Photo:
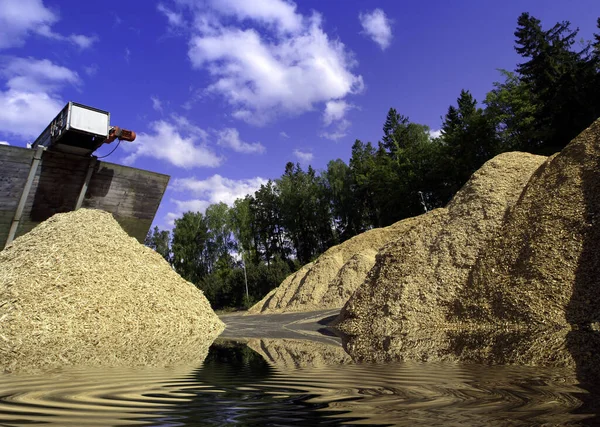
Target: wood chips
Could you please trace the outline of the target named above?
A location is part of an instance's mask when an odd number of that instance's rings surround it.
[[[338,327],[348,333],[357,334],[393,335],[407,330],[445,327],[449,313],[459,292],[464,288],[472,268],[488,242],[499,231],[507,209],[516,202],[530,177],[547,158],[524,153],[512,152],[499,155],[485,163],[469,180],[446,207],[400,222],[406,224],[397,239],[382,248],[377,256],[376,264],[363,284],[344,306],[338,320]]]
[[[181,362],[201,363],[212,341],[224,328],[201,291],[178,275],[161,256],[127,235],[109,213],[97,210],[80,209],[74,212],[57,214],[14,242],[0,254],[0,365],[5,370],[32,370],[67,365],[128,365],[168,365]]]

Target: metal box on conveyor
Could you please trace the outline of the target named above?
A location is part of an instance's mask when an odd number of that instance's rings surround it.
[[[69,102],[33,143],[32,148],[36,148],[40,146],[56,151],[66,152],[81,155],[89,155],[102,145],[109,136],[110,128],[110,113],[105,111],[73,102]]]

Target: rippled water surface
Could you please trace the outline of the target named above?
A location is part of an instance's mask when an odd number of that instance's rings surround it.
[[[137,425],[160,426],[244,425],[584,425],[595,425],[600,421],[595,417],[597,394],[588,386],[579,384],[573,373],[554,369],[427,363],[353,364],[340,347],[321,345],[318,349],[307,343],[256,340],[248,344],[222,341],[213,345],[206,359],[199,365],[166,369],[73,369],[33,375],[4,374],[0,378],[0,426],[44,425],[59,426],[88,426]]]

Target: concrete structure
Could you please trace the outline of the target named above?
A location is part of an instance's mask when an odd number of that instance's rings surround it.
[[[38,224],[56,213],[71,211],[80,207],[100,209],[110,212],[128,234],[143,242],[151,225],[169,181],[170,176],[153,172],[100,161],[93,157],[53,151],[44,151],[43,146],[36,150],[10,146],[0,146],[0,249],[6,245],[12,227],[16,238],[29,231]]]

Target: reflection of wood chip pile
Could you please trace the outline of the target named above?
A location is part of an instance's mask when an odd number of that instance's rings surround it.
[[[202,292],[175,273],[162,257],[127,235],[109,213],[96,210],[81,209],[74,212],[57,214],[14,242],[0,254],[0,363],[4,368],[15,369],[69,364],[116,365],[122,364],[165,365],[182,359],[190,362],[202,360],[210,343],[223,328],[223,324],[214,313]]]
[[[398,239],[384,247],[377,256],[377,262],[366,281],[350,299],[342,311],[340,318],[346,320],[339,326],[350,333],[374,333],[380,335],[390,335],[398,331],[414,328],[444,326],[451,305],[466,283],[470,272],[487,242],[495,236],[501,226],[506,210],[516,202],[523,188],[535,170],[545,161],[545,157],[513,152],[496,156],[476,172],[446,207],[409,220],[412,226],[403,230]]]
[[[351,359],[341,346],[305,340],[285,339],[252,339],[247,342],[248,347],[261,355],[268,362],[283,370],[310,367],[319,367],[351,363]]]

